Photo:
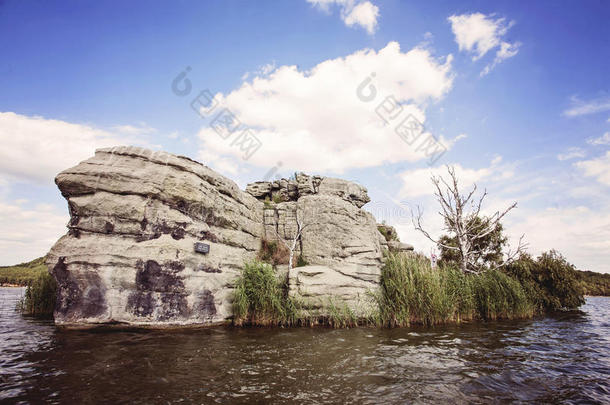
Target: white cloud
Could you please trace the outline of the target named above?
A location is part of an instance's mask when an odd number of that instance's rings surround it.
[[[143,122],[138,125],[121,125],[112,127],[112,131],[113,130],[121,134],[130,135],[139,135],[150,134],[156,132],[156,129],[151,127]]]
[[[379,14],[379,8],[369,1],[363,1],[357,2],[354,0],[307,0],[307,2],[317,7],[326,12],[330,12],[330,5],[337,4],[340,8],[341,18],[347,26],[351,27],[356,25],[364,28],[368,34],[373,34],[377,29]]]
[[[35,116],[27,116],[9,112],[0,112],[0,141],[3,145],[0,149],[0,174],[12,179],[42,182],[52,182],[54,176],[62,170],[66,169],[91,156],[96,148],[126,144],[143,143],[135,136],[134,127],[123,126],[121,132],[132,132],[127,135],[118,135],[89,126]]]
[[[610,186],[610,151],[607,151],[606,154],[598,158],[593,159],[579,162],[575,163],[575,166],[583,171],[585,176],[590,177],[594,177],[601,183]]]
[[[435,189],[431,179],[433,177],[447,177],[447,170],[444,166],[438,167],[431,168],[408,170],[404,172],[400,173],[398,177],[402,180],[402,186],[398,193],[400,198],[410,198],[424,196],[429,196],[433,194]],[[460,183],[460,187],[467,188],[471,188],[474,183],[476,183],[492,174],[492,168],[472,169],[465,168],[458,164],[453,165]]]
[[[584,150],[578,147],[570,147],[565,153],[561,153],[557,155],[557,159],[561,161],[569,160],[572,159],[577,158],[581,158],[585,157],[586,154]]]
[[[255,166],[268,167],[270,162],[283,161],[286,168],[317,172],[329,171],[339,173],[346,169],[377,166],[387,162],[424,160],[426,155],[416,149],[418,144],[408,145],[393,131],[397,124],[409,113],[425,124],[425,109],[428,104],[442,98],[452,87],[451,54],[442,63],[434,58],[428,50],[417,48],[402,53],[397,42],[389,42],[386,47],[378,51],[367,49],[358,51],[345,57],[324,61],[308,71],[301,71],[295,66],[280,66],[264,77],[256,77],[228,94],[216,94],[215,99],[235,114],[244,126],[251,128],[262,143],[262,147],[247,161]],[[215,162],[224,161],[223,166],[231,165],[237,170],[228,158],[241,158],[242,152],[229,140],[223,140],[209,126],[199,131],[205,163],[216,167]],[[401,116],[387,126],[375,111],[376,107],[388,96],[392,96],[405,108]],[[371,87],[363,81],[369,78],[376,92],[373,100],[365,102],[356,95],[359,87],[368,95]]]
[[[600,211],[577,205],[558,208],[550,207],[543,210],[531,210],[521,213],[517,213],[518,217],[506,228],[515,239],[519,235],[524,234],[529,245],[529,250],[535,254],[554,249],[563,254],[580,269],[601,272],[610,272],[610,210]]]
[[[41,204],[29,208],[23,207],[24,201],[14,200],[16,201],[0,201],[0,228],[2,232],[0,236],[0,258],[1,265],[10,265],[30,260],[45,255],[58,238],[66,232],[66,224],[68,220],[67,210],[57,208],[48,204]]]
[[[569,117],[573,117],[592,114],[605,111],[610,110],[610,98],[606,97],[599,98],[587,101],[584,101],[573,95],[570,100],[571,104],[570,108],[566,109],[563,113],[563,115]]]
[[[352,9],[342,18],[346,25],[349,26],[359,25],[366,29],[369,34],[373,34],[376,30],[377,26],[377,20],[379,16],[379,8],[368,1],[365,1],[358,4]]]
[[[494,60],[483,69],[481,76],[488,74],[493,68],[503,61],[516,55],[521,44],[520,42],[510,43],[502,40],[503,36],[507,33],[508,29],[513,25],[513,21],[507,24],[504,18],[493,19],[493,15],[485,15],[481,13],[471,13],[473,14],[453,15],[447,18],[451,24],[455,39],[461,51],[465,51],[473,54],[472,59],[475,61],[481,58],[491,50],[498,47]]]
[[[587,141],[588,144],[593,145],[610,145],[610,132],[605,132],[601,137],[589,139]]]
[[[521,43],[517,42],[512,44],[505,42],[500,43],[500,49],[496,53],[496,55],[492,63],[488,64],[479,75],[483,76],[487,75],[496,66],[503,61],[511,57],[515,56],[518,52]]]

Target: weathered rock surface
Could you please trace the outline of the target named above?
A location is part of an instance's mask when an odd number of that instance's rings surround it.
[[[59,286],[59,298],[54,319],[60,324],[74,324],[104,322],[125,322],[135,324],[183,324],[220,322],[231,316],[232,283],[246,260],[254,259],[262,234],[262,203],[238,188],[236,184],[200,164],[183,157],[131,147],[99,149],[95,156],[59,174],[56,183],[67,200],[71,217],[68,234],[62,237],[49,252],[47,263]],[[193,246],[195,241],[203,241],[211,246],[209,255],[196,254]]]
[[[294,179],[284,179],[272,181],[263,181],[247,184],[246,191],[259,200],[276,201],[296,201],[300,198],[309,195],[328,195],[335,196],[347,201],[360,208],[371,200],[367,193],[367,189],[355,183],[340,179],[317,176],[310,176],[303,173],[297,173]]]
[[[410,244],[404,243],[397,241],[388,241],[387,244],[390,251],[399,252],[410,252],[414,251],[414,247]]]
[[[95,156],[59,174],[55,181],[67,201],[71,218],[68,233],[55,244],[47,257],[47,263],[59,286],[55,320],[60,325],[78,325],[115,322],[154,326],[225,323],[232,315],[233,284],[245,262],[254,259],[263,238],[292,240],[298,227],[297,218],[304,228],[297,251],[310,266],[291,269],[290,274],[290,294],[304,299],[321,308],[330,300],[341,300],[354,309],[360,308],[366,294],[378,286],[385,242],[372,215],[361,208],[369,199],[365,188],[344,180],[297,174],[296,179],[252,183],[244,192],[233,182],[203,165],[184,157],[133,147],[117,147],[97,150]],[[206,255],[193,250],[196,242],[207,243],[210,248]],[[265,199],[280,201],[277,205]]]

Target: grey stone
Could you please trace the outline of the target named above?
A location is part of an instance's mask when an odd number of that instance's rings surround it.
[[[133,147],[116,147],[97,150],[95,156],[59,174],[55,181],[67,201],[71,218],[68,226],[68,233],[58,240],[47,256],[47,264],[59,287],[55,319],[58,325],[85,325],[117,322],[133,325],[162,326],[225,323],[231,319],[234,284],[245,262],[255,258],[263,238],[291,241],[297,230],[297,217],[306,225],[296,251],[311,265],[289,270],[290,294],[306,301],[322,315],[330,302],[348,306],[359,313],[370,309],[364,297],[378,287],[383,257],[382,252],[387,245],[372,215],[361,208],[369,199],[365,188],[348,181],[298,173],[295,179],[250,183],[244,192],[233,182],[201,164],[185,157]],[[194,247],[199,242],[210,246],[207,254],[197,253]],[[273,193],[279,193],[281,203],[264,203]],[[397,248],[408,249],[404,243]]]

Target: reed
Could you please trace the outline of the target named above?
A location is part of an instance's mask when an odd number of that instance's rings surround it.
[[[23,299],[18,304],[18,310],[24,315],[32,316],[42,318],[52,318],[56,300],[57,284],[53,277],[46,271],[37,276],[37,277],[27,288]]]
[[[523,318],[534,314],[534,306],[518,281],[498,271],[490,271],[479,275],[463,274],[459,270],[449,267],[432,268],[429,262],[424,256],[388,253],[381,277],[381,290],[375,295],[379,308],[379,321],[381,325],[392,327],[414,324],[432,325],[481,319],[485,320]]]

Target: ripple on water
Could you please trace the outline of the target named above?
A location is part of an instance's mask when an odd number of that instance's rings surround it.
[[[527,321],[495,322],[431,328],[416,327],[408,329],[240,329],[222,328],[176,331],[57,331],[51,323],[22,318],[15,313],[14,307],[23,290],[2,288],[0,294],[0,399],[8,402],[53,403],[115,402],[146,403],[196,402],[247,403],[255,402],[292,403],[356,403],[448,402],[458,403],[512,401],[610,403],[610,334],[609,328],[610,298],[588,298],[583,311]]]

